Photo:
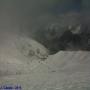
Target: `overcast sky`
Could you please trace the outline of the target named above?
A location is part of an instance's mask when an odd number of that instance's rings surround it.
[[[84,6],[85,7],[89,6],[88,2],[86,2],[90,0],[88,0],[0,0],[0,28],[1,28],[0,30],[11,29],[17,27],[20,29],[20,28],[22,29],[25,24],[26,26],[25,28],[27,29],[26,27],[28,26],[32,26],[36,23],[37,25],[38,21],[36,21],[40,19],[38,18],[42,16],[43,19],[43,16],[49,17],[48,16],[51,18],[52,17],[53,19],[53,16],[58,15],[64,12],[69,12],[71,11],[80,12],[81,8],[82,10],[82,6]],[[82,1],[85,3],[82,5]],[[44,22],[43,20],[41,23]],[[45,21],[45,17],[44,18]]]

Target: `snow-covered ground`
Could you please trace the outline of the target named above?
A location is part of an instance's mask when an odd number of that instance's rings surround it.
[[[30,72],[31,69],[32,71],[32,69],[37,67],[39,65],[39,61],[43,60],[47,58],[49,53],[47,49],[44,46],[32,39],[30,39],[26,37],[21,37],[14,33],[6,32],[3,33],[5,34],[2,33],[0,41],[1,42],[0,47],[0,76],[12,75],[21,74],[25,74]]]
[[[69,51],[61,51],[57,53],[57,54],[49,56],[45,61],[41,61],[39,65],[28,73],[24,74],[16,75],[9,75],[1,77],[0,78],[0,85],[21,85],[22,89],[23,90],[89,90],[90,88],[90,68],[89,70],[90,66],[90,52],[76,51],[69,52]],[[31,68],[29,67],[25,69]],[[21,67],[23,65],[22,63]],[[12,66],[11,67],[12,69]]]

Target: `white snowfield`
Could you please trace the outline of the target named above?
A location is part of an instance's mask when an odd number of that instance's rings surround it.
[[[16,75],[9,75],[1,77],[0,78],[0,85],[17,85],[17,84],[21,85],[22,89],[23,90],[90,90],[90,52],[76,51],[61,51],[57,53],[57,54],[49,56],[45,61],[41,61],[39,65],[35,68],[34,69],[29,71],[29,73],[20,74]],[[14,63],[18,66],[20,67],[19,64],[21,64],[21,69],[22,68],[24,64],[22,61],[23,64],[19,63],[19,60],[18,63],[15,63],[16,61]],[[12,61],[9,67],[12,68],[13,68]],[[25,69],[29,70],[29,67]],[[1,69],[1,64],[0,67]],[[3,65],[2,66],[3,68]]]
[[[48,57],[48,51],[45,47],[34,40],[26,38],[27,37],[21,38],[23,37],[18,37],[18,36],[12,33],[12,34],[6,32],[6,34],[5,33],[4,31],[4,35],[6,35],[6,36],[7,37],[1,36],[3,38],[0,38],[0,43],[1,41],[0,48],[0,76],[14,75],[23,74],[29,73],[30,71],[31,70],[40,64],[39,61],[44,60]]]

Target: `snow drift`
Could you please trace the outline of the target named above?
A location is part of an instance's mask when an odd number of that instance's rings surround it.
[[[13,33],[9,35],[6,35],[7,39],[4,37],[3,41],[0,47],[0,76],[8,75],[12,75],[29,73],[30,71],[31,70],[36,67],[39,63],[40,60],[43,60],[47,58],[49,53],[48,52],[48,51],[44,46],[32,39],[26,37],[22,37],[15,35],[15,32],[13,35]]]

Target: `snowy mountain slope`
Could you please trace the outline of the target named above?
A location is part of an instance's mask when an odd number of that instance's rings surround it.
[[[39,65],[39,61],[41,60],[45,60],[43,59],[47,58],[48,54],[48,51],[44,46],[37,42],[33,40],[28,38],[24,38],[24,37],[20,39],[19,40],[20,35],[18,38],[17,34],[13,33],[15,34],[11,33],[6,33],[5,35],[5,31],[4,34],[5,36],[6,34],[5,38],[3,35],[2,38],[1,40],[0,38],[0,42],[2,42],[0,46],[0,76],[12,75],[29,73],[30,71],[31,70]],[[29,46],[32,45],[31,47],[28,47],[29,44]],[[30,53],[29,51],[30,49]],[[25,49],[22,49],[23,48]]]
[[[84,52],[80,51],[76,52],[75,50],[75,52],[71,51],[73,52],[66,51],[68,52],[61,51],[54,55],[50,56],[49,57],[46,61],[43,62],[36,68],[29,74],[16,75],[8,76],[0,78],[0,85],[7,84],[11,84],[16,85],[17,83],[21,86],[23,90],[89,90],[90,88],[90,69],[89,71],[90,65],[90,52]]]

